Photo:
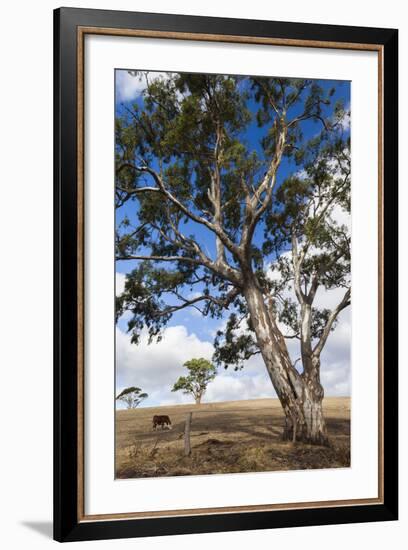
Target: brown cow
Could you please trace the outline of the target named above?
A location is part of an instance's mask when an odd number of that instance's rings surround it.
[[[163,431],[165,425],[168,429],[172,429],[171,422],[171,421],[168,415],[154,415],[153,418],[153,430],[157,430],[157,426],[161,426]]]

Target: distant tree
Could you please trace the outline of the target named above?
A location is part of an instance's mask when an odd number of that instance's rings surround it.
[[[137,387],[128,387],[123,390],[115,399],[124,402],[128,409],[133,409],[137,407],[142,401],[148,397],[148,393],[143,393],[141,389]]]
[[[197,358],[187,361],[184,365],[188,370],[189,374],[186,376],[181,376],[174,385],[172,391],[177,391],[181,390],[185,394],[189,394],[194,397],[196,404],[200,404],[202,397],[206,390],[208,385],[216,377],[216,367],[209,361],[203,358]]]

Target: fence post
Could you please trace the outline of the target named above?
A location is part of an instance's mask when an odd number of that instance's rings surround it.
[[[189,456],[191,453],[190,432],[191,423],[192,417],[192,412],[188,412],[186,416],[185,424],[184,437],[184,452],[185,456]]]

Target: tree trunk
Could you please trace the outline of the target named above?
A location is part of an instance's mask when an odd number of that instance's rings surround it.
[[[284,338],[276,323],[272,309],[266,305],[261,290],[254,284],[249,286],[244,290],[252,325],[256,335],[257,342],[270,378],[284,411],[285,417],[285,428],[283,434],[283,439],[323,445],[327,445],[328,441],[322,406],[323,390],[318,379],[301,375],[297,371],[292,365]]]
[[[198,406],[201,402],[201,395],[197,395],[196,397],[195,395],[195,402]]]
[[[301,432],[290,416],[286,416],[285,428],[283,436],[285,440],[300,441],[320,445],[329,445],[326,425],[324,417],[322,402],[323,397],[319,389],[312,383],[303,376],[300,377],[304,386],[301,400],[301,406],[305,422],[305,425],[301,428]]]

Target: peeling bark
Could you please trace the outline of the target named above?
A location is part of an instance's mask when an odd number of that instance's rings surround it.
[[[292,365],[285,341],[277,325],[273,315],[268,309],[261,291],[255,284],[249,284],[245,291],[245,295],[257,341],[271,381],[283,408],[285,416],[285,428],[283,434],[284,439],[323,445],[328,443],[327,432],[323,412],[322,403],[324,392],[319,380],[319,365],[315,364],[313,372],[300,375]]]

